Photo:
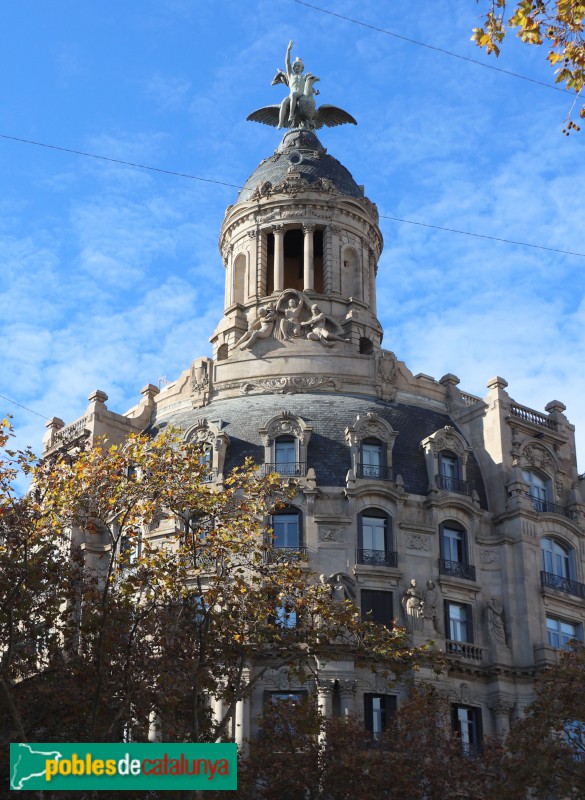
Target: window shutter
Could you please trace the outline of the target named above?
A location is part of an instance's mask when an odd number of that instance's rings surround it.
[[[447,639],[452,639],[451,630],[449,608],[449,601],[445,600],[444,603],[444,609],[445,631],[445,635]]]
[[[372,701],[372,693],[364,693],[364,721],[366,729],[371,732],[373,731],[373,724]]]

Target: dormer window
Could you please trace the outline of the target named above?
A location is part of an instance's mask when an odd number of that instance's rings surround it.
[[[265,450],[265,456],[264,473],[269,474],[275,472],[285,477],[302,477],[306,474],[307,464],[307,449],[313,428],[302,419],[288,412],[282,412],[268,421],[265,427],[259,430]]]
[[[388,422],[373,412],[370,412],[363,416],[358,416],[353,425],[345,429],[345,436],[350,448],[351,466],[357,478],[376,480],[392,480],[392,450],[397,433]]]
[[[467,480],[467,460],[471,450],[462,435],[451,426],[446,426],[427,437],[421,443],[426,459],[430,490],[440,489],[444,491],[468,495],[472,494],[472,487]]]

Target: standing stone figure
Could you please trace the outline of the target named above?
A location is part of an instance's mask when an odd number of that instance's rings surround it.
[[[437,609],[439,600],[439,596],[434,583],[432,580],[428,580],[426,584],[426,588],[423,593],[422,608],[422,615],[425,622],[430,622],[435,632],[440,633]]]
[[[410,587],[403,593],[402,603],[405,615],[407,627],[411,630],[420,629],[422,621],[422,598],[420,593],[416,587],[416,579],[413,578],[410,582]]]

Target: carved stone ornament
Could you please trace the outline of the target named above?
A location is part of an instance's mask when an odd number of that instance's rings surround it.
[[[195,422],[195,425],[187,432],[186,440],[190,442],[194,442],[202,444],[209,444],[213,445],[215,441],[215,433],[210,429],[208,421],[206,419],[202,419]]]
[[[460,438],[452,428],[446,426],[437,436],[434,441],[434,449],[436,453],[446,450],[453,452],[459,457],[463,457],[465,452],[465,448]]]
[[[292,394],[305,392],[323,388],[327,388],[336,389],[336,381],[331,377],[327,376],[309,377],[294,376],[292,377],[286,377],[263,379],[242,384],[240,391],[245,395],[255,392],[264,393]]]
[[[549,452],[543,446],[536,444],[529,444],[524,448],[523,457],[526,462],[532,466],[543,470],[552,474],[555,470],[555,464]]]
[[[482,564],[494,564],[499,562],[499,557],[497,552],[492,548],[484,548],[480,550],[480,560]]]
[[[312,427],[306,424],[304,420],[284,410],[278,415],[270,419],[265,427],[259,430],[262,441],[265,447],[269,447],[274,440],[280,436],[291,436],[299,440],[300,445],[307,445],[312,433]]]
[[[346,530],[347,529],[333,526],[319,525],[318,531],[319,535],[319,541],[324,542],[346,542]]]
[[[396,357],[392,352],[388,354],[383,354],[378,361],[378,376],[381,382],[391,385],[395,385],[397,381],[397,376]]]
[[[432,540],[430,536],[428,536],[417,534],[409,534],[406,538],[406,544],[407,548],[417,550],[432,551]]]

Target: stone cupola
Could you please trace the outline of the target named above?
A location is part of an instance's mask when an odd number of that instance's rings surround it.
[[[221,384],[242,377],[306,376],[329,374],[363,385],[363,379],[373,379],[371,360],[381,350],[382,330],[376,316],[376,271],[383,244],[376,208],[343,165],[328,153],[312,130],[294,129],[287,132],[274,154],[260,163],[242,188],[235,204],[227,209],[218,242],[226,271],[224,316],[211,338],[216,366],[214,387],[221,392]]]

